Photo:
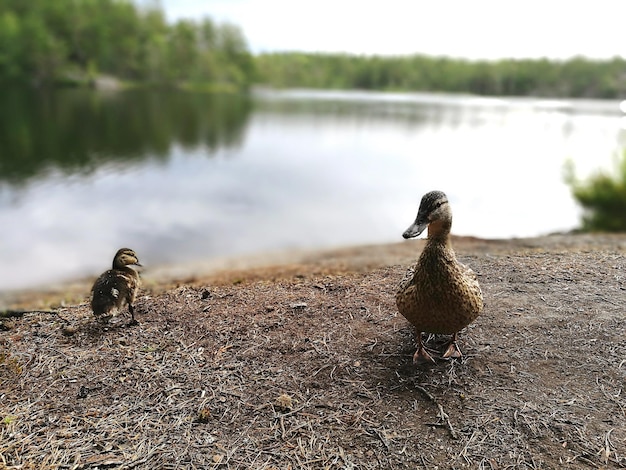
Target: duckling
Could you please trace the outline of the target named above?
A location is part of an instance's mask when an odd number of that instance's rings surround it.
[[[417,216],[414,222],[402,235],[406,239],[417,237],[428,227],[428,239],[416,265],[408,270],[400,284],[396,296],[396,302],[399,312],[415,327],[417,340],[417,350],[413,357],[414,364],[423,360],[435,362],[422,343],[421,333],[452,334],[442,358],[460,358],[462,354],[456,343],[458,332],[476,319],[483,310],[483,295],[475,274],[470,268],[458,262],[451,245],[450,236],[452,221],[452,213],[447,196],[442,191],[430,191],[422,197]]]
[[[98,319],[109,320],[112,311],[121,309],[126,303],[132,318],[132,323],[136,323],[134,316],[134,303],[140,282],[140,277],[136,270],[130,267],[130,265],[141,266],[135,252],[128,248],[123,248],[118,250],[114,257],[111,269],[103,273],[95,282],[92,288],[92,293],[91,306],[94,314]]]

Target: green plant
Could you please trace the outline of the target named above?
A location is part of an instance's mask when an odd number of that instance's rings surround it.
[[[626,149],[620,157],[616,157],[614,172],[600,171],[589,177],[586,181],[582,182],[576,178],[574,166],[570,161],[566,165],[566,181],[571,188],[575,198],[584,209],[582,224],[582,231],[626,232]]]

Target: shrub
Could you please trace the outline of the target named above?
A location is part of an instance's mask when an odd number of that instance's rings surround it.
[[[575,176],[573,165],[570,162],[566,168],[566,180],[572,189],[575,199],[580,203],[584,210],[582,225],[582,231],[626,232],[626,150],[621,157],[616,159],[614,174],[605,171],[601,171],[591,176],[584,182],[579,181]]]

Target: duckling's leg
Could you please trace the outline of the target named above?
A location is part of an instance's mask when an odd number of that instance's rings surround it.
[[[417,349],[413,356],[413,363],[416,364],[422,362],[431,362],[435,363],[435,361],[432,357],[427,351],[423,344],[422,337],[422,333],[416,329],[415,330],[418,348]]]
[[[135,325],[139,323],[135,318],[135,307],[133,304],[137,295],[137,293],[133,290],[132,290],[127,294],[126,298],[126,302],[128,305],[128,310],[130,313],[131,320],[130,323],[131,325]]]
[[[454,333],[442,357],[445,358],[461,358],[462,354],[456,342],[458,333]]]
[[[112,316],[111,314],[103,314],[99,315],[96,315],[96,319],[101,323],[104,324],[108,323]]]
[[[135,308],[134,310],[133,300],[135,299],[129,299],[127,303],[128,303],[128,309],[131,315],[131,320],[130,325],[134,325],[138,324],[137,320],[135,319],[134,314]]]

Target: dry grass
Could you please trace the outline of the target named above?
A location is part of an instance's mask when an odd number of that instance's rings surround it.
[[[470,257],[462,256],[478,273],[487,301],[485,313],[459,337],[464,359],[416,367],[410,361],[415,347],[411,329],[394,307],[394,288],[404,272],[404,265],[351,269],[289,270],[245,277],[242,273],[180,286],[163,292],[146,292],[137,304],[139,326],[128,326],[124,315],[105,328],[93,320],[86,303],[3,320],[0,336],[0,468],[21,469],[211,469],[357,469],[474,468],[485,469],[626,468],[626,280],[623,241],[598,250],[486,248]],[[428,343],[441,347],[446,338],[434,336]]]

